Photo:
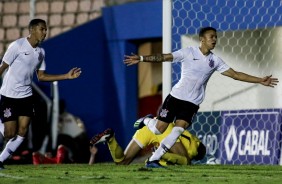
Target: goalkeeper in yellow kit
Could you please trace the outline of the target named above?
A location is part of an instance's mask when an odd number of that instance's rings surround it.
[[[175,124],[171,123],[164,133],[160,135],[156,135],[151,132],[146,126],[136,131],[132,139],[125,150],[125,151],[121,148],[116,139],[114,135],[114,131],[112,129],[108,129],[103,132],[92,137],[90,141],[90,146],[93,146],[97,144],[102,142],[106,142],[109,148],[113,160],[116,164],[127,165],[131,163],[141,150],[146,148],[147,146],[152,145],[157,148],[162,140],[170,133],[174,125]],[[186,165],[190,165],[192,160],[199,160],[203,159],[206,153],[206,149],[205,147],[196,136],[192,135],[189,131],[185,130],[170,150],[170,151],[163,155],[160,163],[164,166],[170,164]]]

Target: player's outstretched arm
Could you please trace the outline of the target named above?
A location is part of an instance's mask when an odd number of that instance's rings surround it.
[[[132,53],[131,55],[125,55],[124,58],[124,64],[126,64],[128,66],[132,65],[137,64],[140,62],[144,62],[159,63],[166,61],[171,61],[173,60],[173,56],[170,52],[170,54],[159,54],[143,56],[140,56]]]
[[[79,77],[82,71],[81,72],[81,68],[80,68],[75,67],[71,69],[68,73],[64,74],[52,75],[54,74],[48,74],[41,70],[38,70],[37,72],[37,76],[39,81],[56,81],[70,79],[75,79]]]
[[[250,75],[242,72],[237,72],[231,68],[226,71],[222,73],[224,75],[232,78],[236,80],[245,81],[243,82],[257,83],[261,84],[265,86],[272,87],[276,86],[279,81],[277,78],[272,78],[272,75],[266,76],[262,78]]]

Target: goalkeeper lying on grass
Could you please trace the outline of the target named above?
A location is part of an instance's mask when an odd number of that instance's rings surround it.
[[[156,135],[151,132],[146,126],[136,131],[132,139],[125,150],[125,151],[120,147],[114,135],[114,131],[110,128],[101,133],[94,136],[92,138],[90,141],[90,145],[93,146],[97,144],[102,142],[106,142],[109,148],[113,160],[116,164],[127,165],[131,163],[141,150],[145,149],[147,146],[152,145],[155,147],[159,146],[161,141],[170,133],[174,125],[171,123],[164,133],[160,135]],[[206,149],[204,145],[200,141],[197,137],[185,130],[174,145],[170,150],[170,151],[163,155],[160,163],[164,166],[171,164],[186,165],[190,165],[192,160],[199,160],[203,159],[206,153]]]

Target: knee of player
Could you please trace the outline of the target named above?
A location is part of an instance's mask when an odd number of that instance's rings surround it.
[[[157,129],[154,133],[158,135],[164,133],[166,130],[169,124],[167,123],[166,123],[162,122],[164,123],[159,123],[156,125],[156,129]]]
[[[27,129],[25,128],[21,128],[20,130],[19,128],[18,135],[19,135],[23,137],[26,135]]]
[[[166,128],[157,128],[158,131],[153,132],[157,135],[163,134],[165,132]]]
[[[16,135],[16,133],[12,131],[5,131],[4,134],[5,139],[8,140],[14,138]]]

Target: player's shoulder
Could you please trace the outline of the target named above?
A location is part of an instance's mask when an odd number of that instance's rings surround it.
[[[19,48],[23,47],[24,43],[26,42],[26,38],[20,38],[10,43],[8,48],[16,48],[14,49]]]
[[[186,56],[187,57],[191,56],[191,54],[194,55],[192,54],[197,52],[197,48],[193,46],[186,46],[188,47],[184,47],[178,50],[177,52],[182,54],[182,56]]]
[[[21,38],[20,38],[14,41],[13,43],[14,43],[20,46],[24,44],[27,40],[27,38],[25,37]]]
[[[197,49],[197,47],[195,46],[188,46],[181,49],[187,51],[193,52],[191,51],[195,52]]]

